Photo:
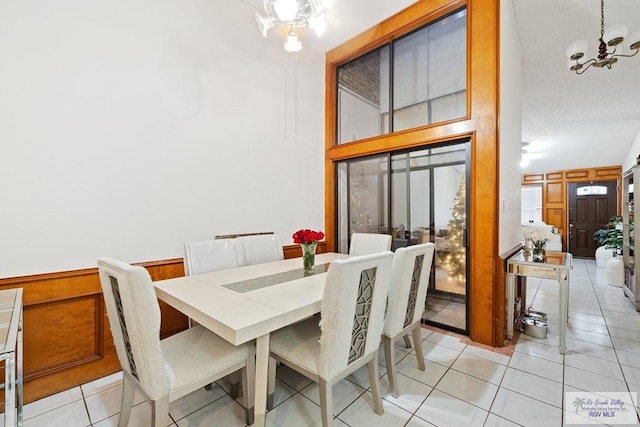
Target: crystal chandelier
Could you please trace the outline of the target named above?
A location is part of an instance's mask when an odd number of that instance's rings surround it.
[[[604,0],[601,0],[601,24],[598,53],[597,57],[581,62],[580,61],[584,56],[588,46],[587,42],[583,40],[576,41],[569,46],[566,52],[569,60],[567,64],[571,71],[581,74],[592,66],[599,68],[605,67],[611,69],[612,65],[616,63],[620,57],[630,57],[635,56],[640,48],[640,29],[635,31],[628,37],[629,43],[629,48],[634,52],[630,54],[616,53],[618,48],[623,42],[628,32],[628,27],[625,25],[615,25],[609,28],[605,32],[604,25]],[[608,48],[612,48],[611,52]],[[622,50],[622,45],[619,49]]]
[[[326,24],[324,20],[324,12],[327,10],[330,0],[264,0],[264,8],[266,12],[264,16],[256,12],[256,20],[263,36],[267,37],[267,31],[276,24],[279,24],[289,28],[287,39],[284,44],[284,49],[289,52],[296,52],[302,49],[302,45],[297,36],[295,29],[301,27],[307,26],[316,32],[319,37],[326,31]]]

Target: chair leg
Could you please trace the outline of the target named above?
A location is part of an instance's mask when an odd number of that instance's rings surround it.
[[[168,425],[169,405],[169,396],[168,394],[155,401],[151,401],[152,411],[152,421],[151,425],[154,427],[165,427]]]
[[[419,369],[425,371],[425,365],[423,353],[421,343],[421,328],[418,323],[412,331],[413,338],[415,350],[418,366]]]
[[[267,410],[272,409],[274,404],[274,398],[276,378],[276,360],[270,356],[269,361],[268,371],[267,396]]]
[[[378,415],[382,415],[384,412],[381,399],[379,387],[378,359],[377,351],[376,351],[372,360],[367,363],[370,383],[371,387],[374,406],[374,410]]]
[[[255,383],[255,357],[251,356],[247,361],[245,368],[242,369],[242,382],[246,421],[247,425],[252,425],[254,422],[254,409],[255,393],[254,389]]]
[[[412,346],[409,335],[407,334],[406,333],[403,337],[405,343],[405,347],[408,349],[410,349]]]
[[[228,375],[228,379],[230,384],[230,396],[234,399],[238,398],[241,380],[240,373],[237,371]]]
[[[333,414],[332,391],[332,385],[325,380],[320,378],[319,382],[319,386],[320,402],[322,417],[322,423],[323,427],[329,427],[333,425]]]
[[[123,373],[122,393],[121,400],[121,408],[118,423],[118,427],[125,427],[128,425],[132,409],[133,402],[135,390],[135,386],[133,382],[127,375]]]
[[[385,361],[387,372],[387,376],[389,384],[390,391],[392,395],[397,398],[398,396],[398,390],[396,381],[395,368],[394,339],[386,336],[382,334],[382,339],[385,357]]]

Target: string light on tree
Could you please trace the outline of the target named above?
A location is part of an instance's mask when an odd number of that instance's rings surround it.
[[[466,276],[466,249],[464,245],[464,235],[466,227],[466,184],[464,175],[462,175],[459,181],[458,189],[453,203],[451,217],[447,226],[449,241],[449,249],[442,261],[442,266],[449,276],[451,280],[456,279],[464,283]]]

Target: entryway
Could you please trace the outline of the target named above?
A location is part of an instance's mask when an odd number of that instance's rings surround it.
[[[603,227],[611,217],[617,215],[617,181],[590,181],[592,182],[569,183],[567,188],[568,194],[568,250],[574,257],[587,258],[595,258],[595,251],[598,245],[593,238],[594,232]]]

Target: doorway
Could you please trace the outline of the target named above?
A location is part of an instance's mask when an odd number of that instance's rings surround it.
[[[357,232],[392,234],[392,251],[404,246],[430,242],[435,244],[435,252],[423,321],[438,327],[468,335],[468,238],[468,212],[469,140],[464,140],[442,145],[416,148],[411,150],[380,154],[337,162],[337,250],[344,253],[348,252],[351,234]]]
[[[587,258],[595,258],[596,242],[593,238],[594,232],[601,228],[608,222],[610,218],[617,215],[617,181],[600,181],[596,182],[568,183],[568,231],[569,237],[568,250],[574,257]]]

